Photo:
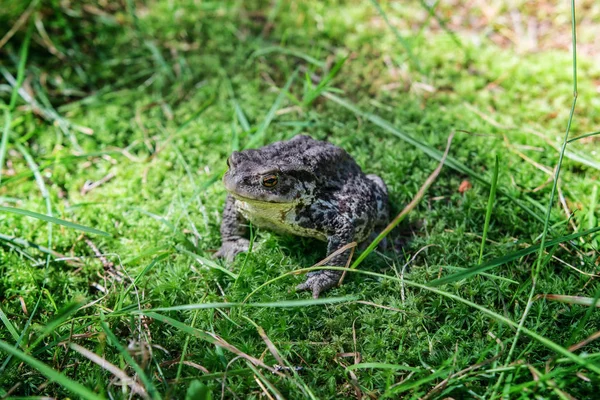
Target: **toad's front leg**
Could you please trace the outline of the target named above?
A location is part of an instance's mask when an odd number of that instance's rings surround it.
[[[344,271],[336,270],[319,270],[308,273],[306,281],[296,287],[297,291],[308,290],[312,291],[313,298],[318,298],[320,293],[336,285],[339,281]],[[353,230],[351,226],[344,226],[333,235],[328,238],[328,248],[327,252],[328,256],[349,243],[353,242]],[[344,267],[347,263],[348,259],[352,253],[350,249],[335,256],[325,264],[329,266]]]
[[[227,195],[225,207],[223,211],[221,227],[220,229],[222,241],[221,248],[215,253],[215,257],[225,258],[229,261],[232,261],[238,253],[248,251],[250,241],[244,237],[247,233],[247,222],[241,214],[237,210],[235,206],[235,200],[231,195]]]

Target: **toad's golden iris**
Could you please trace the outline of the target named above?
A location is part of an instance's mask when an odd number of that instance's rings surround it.
[[[277,176],[273,174],[269,174],[262,177],[262,181],[261,182],[263,186],[268,187],[274,187],[278,182],[278,178]]]

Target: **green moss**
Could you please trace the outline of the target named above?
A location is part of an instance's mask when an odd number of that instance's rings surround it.
[[[134,375],[116,348],[108,343],[101,327],[102,317],[165,398],[182,398],[191,380],[200,378],[218,397],[224,384],[226,397],[258,398],[262,392],[246,362],[230,352],[158,320],[140,319],[135,310],[187,304],[242,301],[264,282],[321,260],[326,249],[320,243],[256,231],[255,252],[224,266],[239,274],[237,281],[177,250],[183,247],[209,259],[220,243],[219,224],[225,193],[218,179],[233,148],[247,144],[277,97],[292,71],[301,66],[322,77],[339,57],[350,56],[330,85],[343,97],[427,145],[441,151],[451,131],[457,132],[450,155],[488,180],[496,154],[500,157],[499,187],[543,215],[551,187],[541,166],[553,170],[564,131],[572,98],[571,55],[564,51],[542,51],[525,55],[458,33],[462,47],[429,23],[426,12],[418,3],[401,8],[382,2],[419,61],[423,73],[408,64],[406,52],[369,2],[278,2],[275,9],[264,2],[156,2],[115,4],[98,13],[83,4],[39,5],[45,29],[66,60],[53,55],[35,33],[26,74],[40,107],[61,116],[44,118],[21,102],[12,115],[11,138],[0,185],[0,205],[46,213],[46,203],[32,170],[14,144],[22,139],[40,169],[54,216],[108,232],[112,237],[93,237],[54,224],[50,237],[46,222],[0,212],[0,307],[17,332],[24,337],[19,349],[106,396],[126,398],[120,386],[109,384],[113,375],[63,344],[74,341]],[[356,362],[394,364],[395,369],[363,368],[353,371],[362,392],[376,397],[423,396],[447,377],[444,397],[490,396],[515,331],[464,304],[387,279],[349,273],[344,285],[327,293],[329,297],[354,295],[366,302],[287,308],[248,307],[171,312],[167,315],[204,332],[209,332],[270,366],[277,363],[251,322],[259,325],[289,364],[302,367],[297,376],[284,377],[261,371],[286,398],[304,398],[301,381],[319,398],[355,397],[355,387],[345,367]],[[360,268],[397,277],[404,267],[407,280],[424,283],[477,262],[489,188],[446,167],[419,206],[391,237],[395,250],[369,256]],[[398,212],[411,200],[437,163],[414,147],[323,97],[303,107],[308,87],[302,70],[267,131],[267,143],[303,132],[345,147],[368,172],[380,174],[388,184],[394,209]],[[444,289],[518,322],[526,305],[535,257],[530,256],[488,271],[513,282],[481,275],[447,285]],[[590,229],[598,218],[598,140],[570,144],[559,183],[578,230]],[[535,292],[595,297],[595,282],[565,264],[595,274],[598,240],[587,237],[571,246],[556,249],[555,257],[542,270]],[[566,348],[597,331],[598,315],[585,307],[535,299],[525,326]],[[486,261],[514,252],[537,240],[544,226],[504,195],[497,196],[484,255]],[[563,361],[551,367],[552,384],[534,378],[527,368],[508,368],[507,391],[550,397],[556,387],[580,399],[590,395],[593,386],[575,375],[593,376],[586,368]],[[13,395],[67,397],[69,391],[12,358],[0,374],[0,396],[20,382]],[[572,135],[595,131],[600,121],[594,83],[600,73],[590,59],[579,58],[579,98]],[[273,302],[308,298],[291,290],[304,277],[291,275],[262,288],[249,302]],[[555,354],[538,341],[521,336],[516,352],[519,360],[542,371]],[[60,316],[62,307],[82,295],[88,305],[55,326],[33,347],[37,337]],[[559,203],[552,212],[553,237],[573,232]],[[14,76],[23,29],[5,47],[7,70]],[[1,17],[13,23],[25,7],[18,4]],[[497,356],[494,360],[462,376],[455,373]],[[1,321],[0,341],[15,342]],[[110,176],[109,180],[85,193],[83,186]],[[600,349],[594,341],[583,349],[595,358]],[[470,180],[474,187],[463,194],[457,191],[463,180]],[[247,133],[237,114],[241,110],[251,127]],[[51,256],[23,241],[53,249]],[[153,344],[151,355],[139,351],[141,344]],[[179,361],[186,343],[185,364],[178,376]],[[99,260],[88,240],[105,256]],[[428,21],[416,29],[410,20]],[[3,89],[0,95],[5,102],[11,95]],[[198,365],[214,374],[204,377]],[[262,30],[270,17],[272,29]],[[310,56],[324,65],[310,64]],[[256,50],[275,48],[264,55]]]

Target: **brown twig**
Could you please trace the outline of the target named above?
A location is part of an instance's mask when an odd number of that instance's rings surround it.
[[[410,202],[394,219],[373,241],[368,247],[366,251],[362,253],[350,268],[356,268],[360,263],[390,232],[394,228],[418,205],[423,198],[426,192],[437,178],[442,169],[449,152],[450,148],[455,132],[451,132],[448,138],[446,148],[442,157],[437,167],[429,176]]]
[[[144,398],[149,398],[149,397],[145,389],[141,386],[132,378],[127,375],[124,371],[105,359],[90,351],[85,348],[74,343],[70,343],[70,347],[92,362],[98,365],[102,368],[108,371],[118,378],[124,383],[130,387],[133,392]]]
[[[36,2],[32,1],[26,11],[23,13],[12,27],[4,36],[0,41],[0,50],[10,39],[21,27],[29,18],[30,14],[35,10]]]
[[[89,192],[109,181],[113,179],[116,175],[114,172],[111,172],[99,180],[94,182],[88,181],[86,181],[80,191],[81,195],[85,195]]]

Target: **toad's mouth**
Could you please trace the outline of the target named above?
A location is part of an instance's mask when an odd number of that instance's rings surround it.
[[[242,195],[238,193],[232,192],[228,192],[236,199],[247,203],[254,204],[261,204],[284,205],[291,205],[295,203],[295,202],[284,199],[259,199]]]

